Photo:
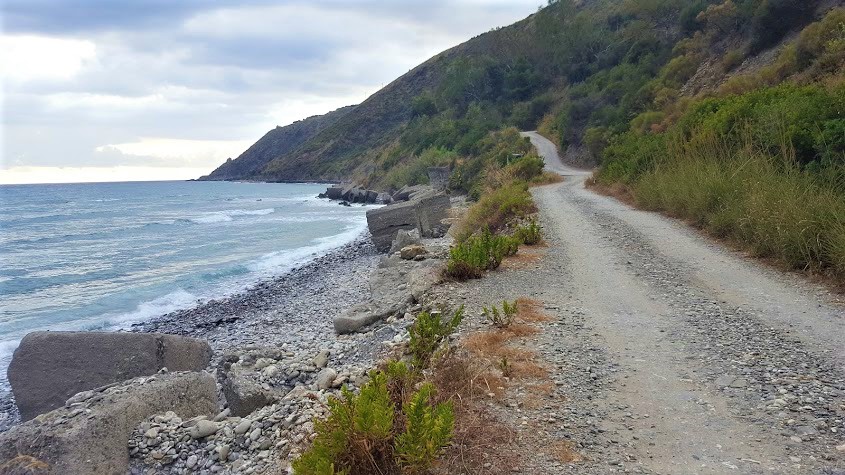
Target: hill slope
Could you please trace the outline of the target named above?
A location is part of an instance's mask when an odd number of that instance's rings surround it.
[[[355,106],[348,106],[323,115],[309,117],[284,127],[278,127],[268,132],[248,149],[235,159],[230,159],[206,176],[202,176],[199,180],[210,181],[239,180],[252,178],[271,162],[274,158],[288,153],[314,137],[322,131],[333,124],[353,110]]]
[[[490,165],[473,161],[483,153],[482,142],[490,132],[511,126],[525,130],[538,128],[561,146],[569,160],[591,165],[600,164],[606,146],[630,129],[666,128],[699,97],[723,93],[718,89],[735,75],[752,75],[780,61],[801,30],[843,2],[839,0],[558,0],[518,23],[480,35],[429,60],[399,78],[332,123],[303,140],[292,140],[264,150],[252,166],[275,155],[266,165],[239,168],[211,176],[272,181],[357,179],[372,186],[391,187],[425,181],[425,166],[446,165],[457,171],[454,187],[466,190],[477,184],[476,177]],[[784,74],[777,81],[788,80]]]

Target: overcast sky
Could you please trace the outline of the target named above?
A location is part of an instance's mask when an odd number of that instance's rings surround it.
[[[505,26],[534,12],[543,0],[275,0],[3,0],[3,29],[0,38],[0,75],[3,81],[0,183],[182,179],[206,174],[228,157],[235,157],[270,128],[361,101],[387,83],[437,53],[497,26]]]

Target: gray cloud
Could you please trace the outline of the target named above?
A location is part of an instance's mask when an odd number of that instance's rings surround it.
[[[431,55],[489,29],[511,23],[533,12],[540,0],[439,0],[402,2],[379,0],[252,1],[162,0],[128,1],[106,0],[6,0],[4,7],[6,36],[24,35],[92,42],[95,46],[95,58],[84,60],[78,70],[67,77],[38,77],[6,84],[3,122],[5,141],[1,166],[100,166],[133,164],[162,165],[160,157],[94,151],[99,147],[154,138],[215,141],[255,140],[271,127],[360,100]]]

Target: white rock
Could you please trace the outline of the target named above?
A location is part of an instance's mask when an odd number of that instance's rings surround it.
[[[186,468],[190,469],[194,467],[197,463],[198,459],[196,455],[191,455],[187,458],[186,463]]]

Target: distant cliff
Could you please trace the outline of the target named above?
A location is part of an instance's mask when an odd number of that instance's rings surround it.
[[[234,159],[229,159],[208,175],[198,178],[205,181],[245,180],[255,178],[267,164],[279,156],[287,154],[311,139],[346,115],[350,111],[356,106],[348,106],[328,113],[324,115],[314,116],[293,123],[289,125],[271,130],[239,156]]]

